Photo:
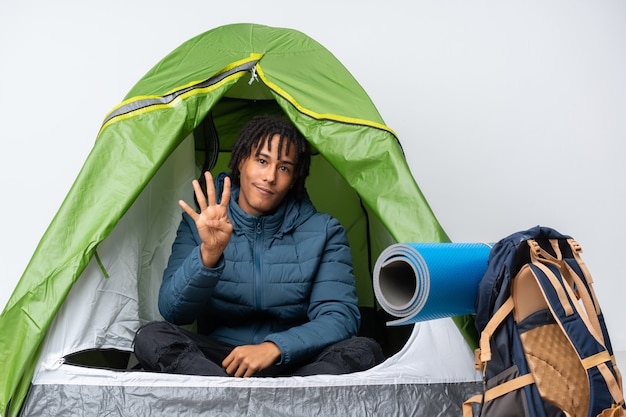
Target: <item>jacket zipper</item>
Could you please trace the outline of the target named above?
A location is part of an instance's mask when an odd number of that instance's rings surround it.
[[[259,218],[257,221],[256,226],[254,253],[253,252],[255,269],[254,276],[254,284],[255,298],[256,308],[259,309],[261,308],[261,291],[262,287],[261,282],[262,278],[261,273],[261,258],[263,238],[263,219]]]

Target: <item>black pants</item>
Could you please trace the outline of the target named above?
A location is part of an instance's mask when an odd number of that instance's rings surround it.
[[[208,336],[191,332],[167,322],[159,321],[146,324],[137,332],[134,343],[135,356],[143,369],[151,371],[182,374],[212,376],[229,376],[220,364],[235,346],[214,339]],[[329,346],[309,362],[290,365],[274,365],[255,374],[255,376],[301,376],[321,374],[342,374],[366,370],[384,361],[385,357],[380,346],[373,339],[362,337],[354,337]]]

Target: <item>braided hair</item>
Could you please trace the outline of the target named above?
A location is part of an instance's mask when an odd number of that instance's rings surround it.
[[[228,166],[231,171],[231,178],[234,184],[239,185],[240,181],[239,167],[242,161],[250,157],[253,151],[255,156],[259,155],[267,140],[279,134],[278,149],[278,156],[279,160],[286,139],[286,152],[289,153],[290,146],[294,146],[296,155],[295,160],[295,167],[296,181],[289,194],[297,200],[301,200],[306,195],[305,180],[309,173],[311,155],[310,144],[290,122],[281,118],[270,116],[256,116],[242,129],[233,147],[230,161]],[[268,144],[268,149],[271,150],[272,143],[271,140]]]

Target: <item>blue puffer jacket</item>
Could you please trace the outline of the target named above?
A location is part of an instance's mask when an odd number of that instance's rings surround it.
[[[207,323],[211,337],[236,345],[254,344],[270,340],[280,348],[282,355],[278,364],[294,363],[311,358],[327,346],[356,334],[360,323],[350,249],[345,232],[337,220],[326,214],[317,212],[309,200],[305,198],[301,203],[291,200],[281,205],[277,212],[269,216],[250,216],[237,205],[239,188],[232,186],[229,214],[233,227],[232,238],[216,268],[207,268],[201,263],[199,248],[201,242],[194,221],[184,212],[159,294],[159,309],[165,319],[175,324],[187,324],[199,319]],[[217,196],[221,195],[223,175],[216,180]]]

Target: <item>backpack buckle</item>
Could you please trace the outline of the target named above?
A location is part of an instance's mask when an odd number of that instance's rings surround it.
[[[529,248],[531,252],[533,252],[534,255],[539,255],[541,251],[541,247],[540,246],[535,240],[531,239],[530,239],[526,242],[528,242]]]
[[[576,241],[572,239],[569,239],[568,241],[573,252],[578,253],[578,254],[582,253],[582,246]]]
[[[480,348],[476,348],[474,351],[475,360],[474,367],[477,371],[483,370],[484,364],[484,363],[481,358],[481,350]]]

